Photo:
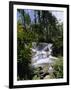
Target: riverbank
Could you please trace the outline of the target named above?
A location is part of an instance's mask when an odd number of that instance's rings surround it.
[[[49,65],[45,65],[43,68],[39,67],[35,68],[34,71],[34,75],[32,79],[32,80],[45,79],[54,79],[63,78],[63,57],[58,57],[57,61],[56,59],[55,61],[51,66],[52,70],[53,71],[49,72],[49,68],[50,66]]]

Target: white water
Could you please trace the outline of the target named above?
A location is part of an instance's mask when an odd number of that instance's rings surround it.
[[[52,44],[50,43],[40,43],[37,47],[35,42],[34,44],[33,42],[33,46],[32,51],[34,53],[32,57],[32,65],[36,67],[37,66],[45,64],[49,64],[53,63],[54,59],[58,59],[57,58],[52,56]]]

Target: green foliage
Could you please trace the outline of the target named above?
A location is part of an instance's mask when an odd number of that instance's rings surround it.
[[[53,77],[56,78],[63,78],[63,58],[61,57],[59,57],[58,60],[55,61],[53,65],[54,72],[53,73]]]
[[[54,44],[53,49],[53,53],[55,56],[59,56],[59,55],[63,56],[63,24],[62,23],[57,25],[58,31],[56,34],[55,38],[52,39],[54,39],[53,44],[54,42],[53,46]]]
[[[25,13],[24,17],[25,15],[25,22],[28,26],[30,24],[31,20],[29,14]]]
[[[30,79],[32,75],[31,75],[30,71],[31,73],[31,65],[30,67],[31,61],[31,49],[30,51],[31,43],[30,44],[31,41],[31,40],[32,39],[28,38],[32,36],[26,34],[28,33],[24,30],[23,29],[22,25],[20,23],[19,25],[19,21],[17,25],[18,25],[17,28],[18,26],[17,35],[17,46],[18,44],[17,49],[17,57],[18,55],[17,59],[18,71],[18,80],[21,79],[19,80],[26,79]],[[28,44],[27,41],[29,41],[30,41]],[[27,37],[27,36],[28,36],[29,37]],[[29,39],[29,40],[28,40],[28,39]]]
[[[39,80],[41,78],[39,77],[36,75],[35,74],[32,80]]]

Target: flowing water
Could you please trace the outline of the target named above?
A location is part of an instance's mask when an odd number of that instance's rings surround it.
[[[43,66],[48,64],[49,66],[48,71],[49,73],[53,72],[53,69],[51,65],[54,61],[54,60],[58,58],[52,56],[52,44],[50,43],[40,43],[37,45],[34,41],[32,44],[32,66],[37,67],[41,66],[42,68]]]
[[[32,53],[33,51],[32,58],[32,62],[33,66],[35,66],[48,63],[51,64],[49,63],[53,63],[54,58],[55,59],[52,55],[52,44],[50,43],[39,43],[37,46],[36,43],[33,43]]]

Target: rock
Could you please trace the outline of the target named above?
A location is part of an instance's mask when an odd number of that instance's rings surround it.
[[[51,65],[48,70],[48,71],[50,74],[53,73],[53,69]]]
[[[51,79],[50,75],[47,75],[43,78],[46,79]]]

